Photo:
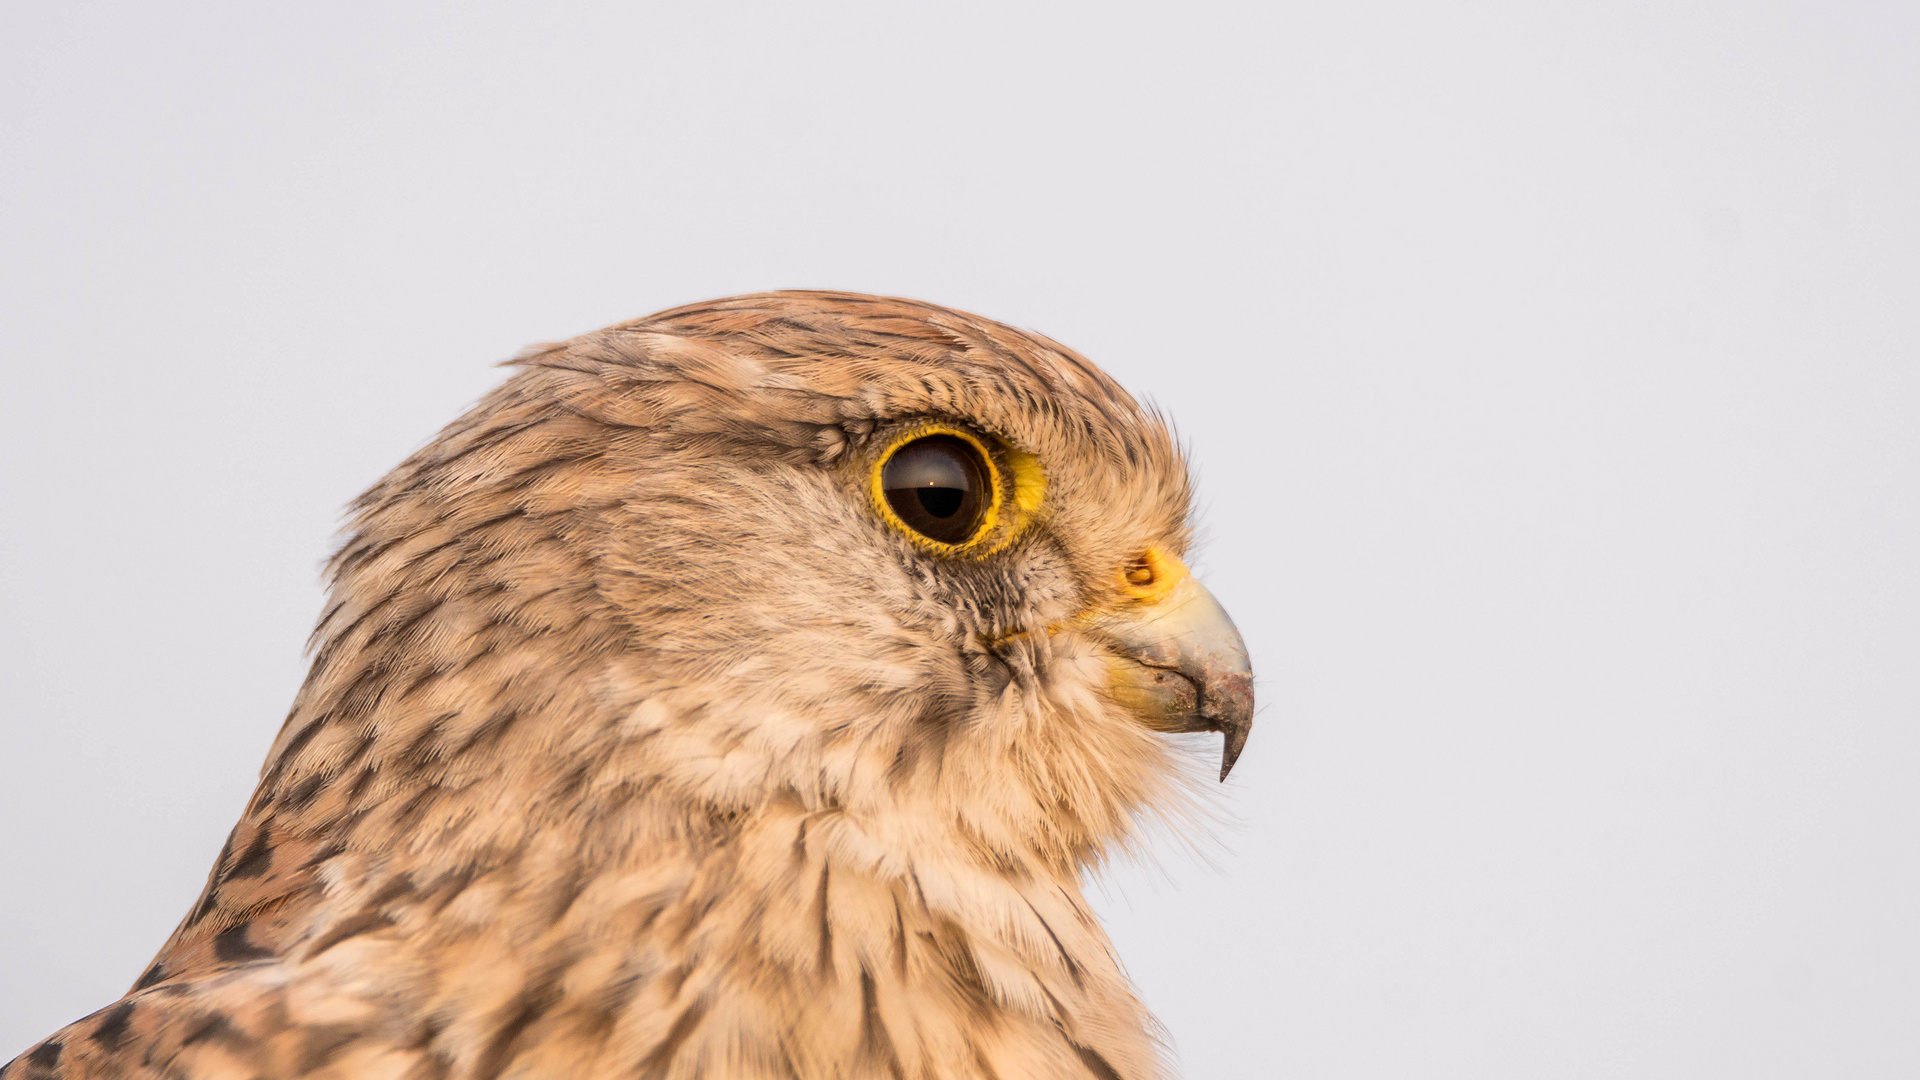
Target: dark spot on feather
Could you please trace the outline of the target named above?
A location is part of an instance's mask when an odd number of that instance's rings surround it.
[[[352,749],[331,764],[331,771],[340,771],[362,759],[377,740],[373,730],[360,722],[377,713],[387,687],[386,661],[376,660],[368,669],[359,672],[340,694],[329,718],[330,723],[360,728],[364,731]]]
[[[673,944],[678,945],[684,944],[721,899],[718,894],[709,894],[699,898],[688,912],[685,918],[681,920],[673,938]]]
[[[676,997],[692,973],[693,968],[689,965],[680,965],[666,972],[662,979],[662,985],[666,989],[668,998]]]
[[[132,987],[132,991],[136,992],[147,988],[162,980],[164,969],[164,963],[156,962],[144,972]]]
[[[1074,1043],[1074,1048],[1089,1072],[1100,1080],[1121,1080],[1120,1074],[1102,1055],[1087,1047]]]
[[[594,771],[594,762],[583,762],[570,769],[554,786],[547,798],[553,801],[572,801],[584,791]]]
[[[411,875],[400,873],[392,876],[369,898],[364,906],[368,908],[382,907],[396,899],[414,892],[415,888]]]
[[[246,849],[222,876],[228,879],[256,877],[264,873],[271,865],[272,859],[269,831],[265,826],[257,827]]]
[[[576,873],[552,878],[538,899],[540,914],[546,923],[551,924],[560,922],[585,890],[589,880],[586,876]]]
[[[910,778],[919,760],[920,748],[916,740],[908,739],[902,741],[888,770],[887,777],[891,783],[900,784]]]
[[[524,508],[514,504],[490,516],[467,524],[465,528],[470,535],[484,532],[513,519],[525,516]],[[519,428],[503,431],[501,442],[505,436],[514,434]],[[477,446],[468,449],[475,450],[482,448]],[[526,428],[533,425],[521,425]]]
[[[665,908],[657,902],[643,905],[639,904],[628,905],[629,908],[644,906],[645,912],[635,929],[636,933],[643,933],[651,928],[663,912]]]
[[[436,880],[426,889],[425,897],[433,902],[432,913],[436,915],[467,888],[476,876],[475,870],[471,867],[463,867]]]
[[[897,1080],[904,1080],[904,1073],[890,1036],[878,1011],[876,989],[871,973],[863,967],[861,974],[862,1012],[862,1049],[867,1056],[884,1062],[890,1075]]]
[[[1082,988],[1084,984],[1081,966],[1068,952],[1051,926],[1032,903],[1023,896],[1023,900],[1036,919],[1046,931],[1063,961],[1076,988]]]
[[[314,719],[292,735],[287,744],[277,756],[275,768],[266,781],[268,785],[277,782],[281,769],[288,763],[294,760],[309,742],[318,735],[324,722]]]
[[[181,1038],[180,1045],[183,1048],[212,1039],[230,1043],[237,1042],[243,1034],[233,1027],[226,1016],[218,1014],[205,1018],[201,1023],[187,1031]]]
[[[893,944],[896,972],[904,982],[908,972],[908,940],[904,922],[904,916],[897,893],[894,897],[894,903],[896,919],[895,936]]]
[[[923,932],[920,936],[944,959],[956,995],[966,1002],[976,1018],[983,1019],[992,1015],[994,1011],[992,997],[980,972],[964,933],[952,924],[943,920],[939,936]]]
[[[641,1075],[648,1077],[665,1077],[667,1069],[675,1055],[703,1018],[706,1006],[703,1001],[696,1001],[687,1007],[676,1020],[661,1043],[640,1064]]]
[[[832,933],[829,902],[830,864],[823,864],[820,875],[817,893],[817,901],[819,933],[819,966],[823,974],[831,975],[833,969],[832,962]]]
[[[591,994],[592,1006],[586,1017],[590,1024],[582,1029],[597,1034],[603,1034],[612,1028],[645,981],[633,964],[623,965],[620,975],[604,984]]]
[[[302,869],[311,869],[320,865],[340,854],[344,848],[337,844],[329,844],[320,847],[314,851],[302,865]]]
[[[513,1046],[520,1036],[545,1010],[547,1002],[545,994],[530,993],[524,993],[516,1000],[514,1012],[502,1022],[476,1063],[471,1075],[477,1080],[492,1080],[500,1075],[510,1062]]]
[[[404,767],[409,771],[415,771],[430,764],[439,756],[440,740],[446,721],[457,714],[449,713],[437,717],[411,738],[408,742],[390,761],[394,767]]]
[[[132,1001],[123,1001],[105,1012],[90,1037],[93,1042],[109,1053],[117,1050],[125,1036],[130,1025],[131,1018],[136,1008],[136,1003]]]
[[[403,834],[411,830],[426,812],[443,794],[437,786],[426,786],[409,797],[395,817],[395,826]]]
[[[338,628],[329,627],[325,643],[316,651],[314,671],[330,667],[336,655],[342,651],[342,644],[377,616],[383,616],[387,608],[397,602],[399,593],[389,592],[364,609],[350,622]],[[378,554],[396,545],[400,541],[394,540],[377,545],[377,549],[369,554]]]
[[[414,631],[423,627],[431,630],[430,619],[446,605],[440,597],[424,597],[427,602],[422,604],[415,610],[405,613],[378,630],[369,644],[380,642],[390,645],[397,642],[404,645],[413,643]],[[371,688],[376,702],[389,688],[383,681],[381,686]],[[387,673],[388,665],[377,662],[375,667],[369,671],[370,675],[377,672],[383,676]]]
[[[452,668],[450,662],[445,658],[437,658],[420,667],[399,693],[397,698],[403,702],[412,697],[419,691],[444,679]],[[436,718],[435,723],[439,724],[457,716],[458,712],[447,712]]]
[[[251,942],[248,935],[252,924],[244,922],[220,932],[213,940],[215,959],[226,962],[244,962],[272,958],[275,954],[272,950],[261,947]]]
[[[812,814],[802,818],[797,827],[792,849],[793,856],[796,861],[804,862],[806,858],[806,839],[809,826],[813,818]]]
[[[780,315],[767,318],[759,324],[762,329],[777,328],[795,331],[803,335],[815,335],[818,331],[817,327],[793,316]]]
[[[346,801],[350,804],[358,802],[372,782],[378,777],[380,769],[372,765],[363,766],[348,789]]]
[[[483,744],[494,742],[519,719],[518,711],[511,708],[505,708],[494,713],[474,729],[465,741],[457,748],[458,752],[464,754]]]
[[[57,1065],[61,1057],[64,1045],[60,1039],[51,1039],[42,1043],[26,1055],[26,1060],[31,1064],[46,1068],[52,1068]]]
[[[288,809],[298,811],[308,806],[320,790],[324,783],[324,776],[316,774],[304,778],[292,786],[284,797],[284,802]],[[286,760],[288,755],[282,755],[281,760]]]

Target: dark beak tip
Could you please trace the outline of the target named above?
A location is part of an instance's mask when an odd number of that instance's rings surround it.
[[[1222,732],[1224,737],[1220,781],[1225,781],[1241,754],[1251,729],[1254,703],[1250,676],[1235,674],[1211,681],[1208,687],[1209,707],[1213,728]]]
[[[1244,724],[1223,729],[1224,739],[1221,768],[1219,778],[1222,783],[1226,780],[1241,754],[1250,730],[1250,724]]]

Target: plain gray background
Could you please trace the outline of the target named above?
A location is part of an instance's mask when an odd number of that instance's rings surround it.
[[[1920,1055],[1920,7],[1816,3],[845,6],[8,3],[0,15],[3,603],[0,625],[0,1059],[120,994],[193,900],[293,693],[339,508],[502,376],[491,364],[519,349],[682,302],[769,287],[835,287],[923,297],[1037,329],[1079,348],[1178,419],[1200,475],[1207,545],[1197,565],[1251,642],[1264,707],[1209,849],[1113,869],[1099,893],[1119,948],[1192,1077],[1915,1077]]]

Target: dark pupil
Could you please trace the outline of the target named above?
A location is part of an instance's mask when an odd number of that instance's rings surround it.
[[[944,519],[952,517],[960,508],[965,497],[965,491],[953,488],[937,487],[917,488],[918,498],[921,506],[934,517]]]
[[[882,469],[882,487],[889,505],[905,524],[927,537],[945,543],[960,544],[971,538],[983,517],[987,483],[985,465],[976,447],[954,436],[936,435],[915,440],[896,450]]]

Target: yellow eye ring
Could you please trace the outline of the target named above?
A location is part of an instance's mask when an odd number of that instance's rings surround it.
[[[941,555],[986,555],[1004,548],[1038,506],[1044,484],[1037,464],[1032,457],[956,425],[931,421],[913,424],[895,433],[874,460],[869,479],[871,501],[877,515],[924,550]]]

